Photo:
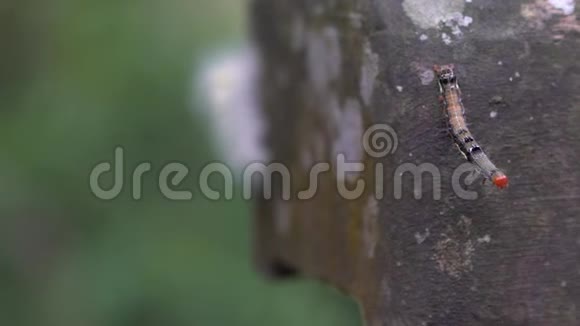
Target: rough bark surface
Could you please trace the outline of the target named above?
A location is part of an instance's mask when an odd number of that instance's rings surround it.
[[[324,280],[359,300],[367,325],[580,325],[580,21],[572,2],[540,0],[495,1],[431,0],[255,0],[253,7],[254,35],[263,60],[262,102],[269,128],[267,139],[273,160],[285,163],[291,168],[293,197],[288,201],[275,199],[259,201],[256,222],[256,261],[266,270],[278,272],[296,271],[303,275]],[[493,161],[510,176],[511,186],[500,192],[488,184],[474,183],[467,187],[478,193],[478,200],[461,200],[451,188],[451,174],[464,161],[448,137],[431,66],[453,62],[458,73],[471,130]],[[348,161],[365,162],[365,171],[344,178],[352,190],[361,179],[367,184],[363,195],[348,201],[338,194],[336,173],[322,174],[315,198],[299,201],[294,191],[308,189],[310,168],[317,162],[334,162],[341,152]],[[432,163],[441,170],[441,200],[432,199],[430,179],[424,180],[421,200],[415,199],[412,177],[403,177],[403,198],[394,199],[395,170],[403,163]],[[398,146],[395,152],[377,159],[370,156],[359,146],[366,127],[385,122],[397,132]],[[384,198],[375,198],[375,166],[383,163]]]

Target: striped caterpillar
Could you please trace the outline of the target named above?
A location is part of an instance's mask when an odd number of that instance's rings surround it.
[[[508,177],[494,165],[474,138],[466,125],[465,114],[465,109],[462,103],[461,96],[461,92],[454,71],[454,65],[434,66],[434,70],[437,75],[440,92],[440,98],[445,108],[451,134],[457,146],[466,159],[476,165],[487,180],[488,179],[492,181],[494,185],[501,189],[507,187],[508,183]]]

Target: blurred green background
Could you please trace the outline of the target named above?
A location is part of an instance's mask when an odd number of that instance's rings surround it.
[[[210,202],[198,196],[186,203],[165,200],[156,188],[154,176],[147,178],[142,201],[133,201],[128,186],[117,200],[107,202],[96,199],[90,192],[88,178],[91,169],[99,162],[112,160],[115,146],[123,145],[128,168],[148,160],[157,172],[165,162],[184,161],[195,172],[206,162],[216,159],[205,122],[191,114],[192,81],[199,62],[216,48],[239,45],[244,38],[246,3],[238,0],[144,0],[138,1],[98,0],[3,0],[0,7],[0,325],[57,325],[61,326],[132,325],[360,325],[356,305],[349,299],[313,281],[297,280],[282,282],[267,281],[255,272],[251,263],[250,203],[239,200],[227,202]],[[188,178],[184,187],[195,189],[197,180]]]

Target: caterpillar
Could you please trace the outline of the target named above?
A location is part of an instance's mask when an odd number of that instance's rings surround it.
[[[507,175],[497,168],[491,160],[490,160],[467,127],[465,116],[465,109],[462,103],[461,92],[454,70],[454,64],[447,64],[449,65],[434,66],[434,70],[437,76],[440,93],[440,99],[445,109],[452,138],[462,154],[472,163],[477,166],[486,179],[491,180],[494,185],[501,189],[506,188],[509,182]]]

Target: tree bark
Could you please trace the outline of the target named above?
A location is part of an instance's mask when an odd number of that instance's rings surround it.
[[[259,200],[256,221],[256,248],[258,265],[268,271],[293,271],[328,282],[359,300],[367,325],[580,325],[580,25],[573,2],[540,0],[491,1],[435,0],[254,0],[252,26],[263,64],[261,101],[268,125],[267,141],[273,160],[287,164],[292,174],[292,200]],[[448,135],[432,68],[434,64],[455,63],[470,129],[494,162],[509,175],[512,184],[503,192],[479,181],[463,187],[477,193],[477,200],[462,200],[452,186],[452,174],[464,161]],[[376,124],[387,124],[395,130],[399,145],[390,154],[375,158],[360,146],[366,129]],[[398,168],[405,163],[434,165],[441,174],[441,199],[434,199],[430,176],[418,190],[409,174],[403,176],[402,198],[397,199]],[[316,197],[301,201],[293,191],[308,189],[310,168],[317,162],[331,162],[332,171],[320,176]],[[344,154],[346,161],[364,163],[365,171],[343,177],[336,175],[338,154]],[[356,199],[345,199],[335,185],[343,181],[351,189],[364,180],[364,193]],[[376,196],[375,184],[383,184],[384,197]],[[375,173],[382,166],[383,176]]]

